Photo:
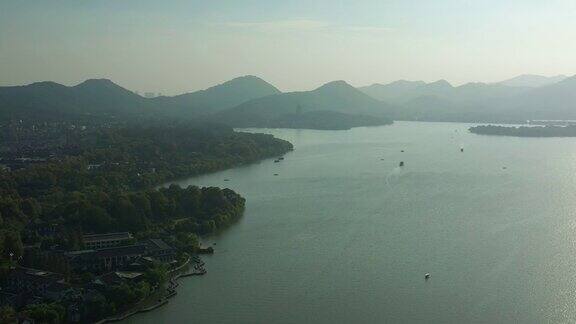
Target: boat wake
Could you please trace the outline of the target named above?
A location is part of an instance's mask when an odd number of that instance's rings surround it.
[[[389,172],[387,176],[385,178],[385,182],[387,186],[390,186],[392,182],[396,181],[403,173],[403,169],[401,167],[397,166]]]

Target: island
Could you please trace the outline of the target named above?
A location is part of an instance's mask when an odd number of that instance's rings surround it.
[[[508,136],[525,137],[576,137],[576,126],[572,125],[566,126],[510,126],[485,125],[480,126],[476,126],[469,128],[470,132],[475,134],[486,135]]]

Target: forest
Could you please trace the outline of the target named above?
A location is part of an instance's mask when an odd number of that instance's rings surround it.
[[[131,231],[138,238],[159,236],[178,247],[192,249],[196,244],[195,236],[211,232],[229,223],[241,215],[245,199],[230,189],[169,186],[169,188],[155,188],[160,184],[173,179],[201,174],[277,156],[292,150],[292,144],[269,135],[241,133],[225,128],[149,126],[131,127],[100,128],[78,139],[78,154],[55,158],[46,162],[11,171],[0,171],[0,260],[5,270],[9,262],[22,258],[24,245],[40,244],[44,247],[63,249],[81,249],[81,234],[120,231]],[[45,224],[62,228],[62,234],[55,242],[36,236],[34,229]]]

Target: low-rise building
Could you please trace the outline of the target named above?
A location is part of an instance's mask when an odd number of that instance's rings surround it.
[[[101,249],[96,249],[67,252],[66,255],[72,268],[76,270],[83,271],[99,272],[110,271],[124,268],[134,262],[145,254],[146,246],[139,244],[132,245],[113,247]]]
[[[42,270],[26,268],[18,268],[9,273],[3,285],[3,290],[10,293],[19,294],[23,293],[41,297],[48,297],[51,287],[58,285],[65,285],[64,276],[60,274]]]
[[[116,285],[119,285],[123,283],[135,283],[139,282],[144,279],[144,272],[122,271],[116,271],[114,272],[110,272],[102,275],[93,280],[96,287],[101,287],[103,288]]]
[[[69,284],[60,282],[56,282],[49,285],[46,289],[45,294],[43,297],[51,301],[59,301],[65,298],[66,296],[77,295],[78,293],[77,289],[73,287]]]
[[[176,255],[176,250],[170,246],[161,239],[149,239],[142,242],[146,247],[146,256],[150,257],[157,261],[165,263],[171,263],[175,261]]]
[[[28,225],[26,229],[32,232],[41,237],[48,238],[54,238],[62,234],[62,225],[54,223],[43,222],[41,223],[33,223]]]
[[[84,235],[83,240],[84,244],[87,249],[99,249],[104,248],[115,247],[129,244],[132,242],[133,238],[132,234],[128,232],[120,232],[116,233],[96,234]]]

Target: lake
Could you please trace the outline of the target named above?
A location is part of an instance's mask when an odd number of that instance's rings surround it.
[[[271,129],[250,131],[269,133],[293,143],[296,148],[279,163],[268,160],[255,164],[176,182],[181,185],[222,186],[236,190],[248,200],[243,219],[218,235],[205,240],[216,243],[214,255],[205,257],[207,276],[182,279],[177,295],[166,307],[128,319],[127,323],[506,323],[576,322],[576,138],[522,138],[473,135],[467,132],[468,124],[398,122],[391,126],[331,131]],[[431,273],[431,280],[424,280],[424,273]]]

